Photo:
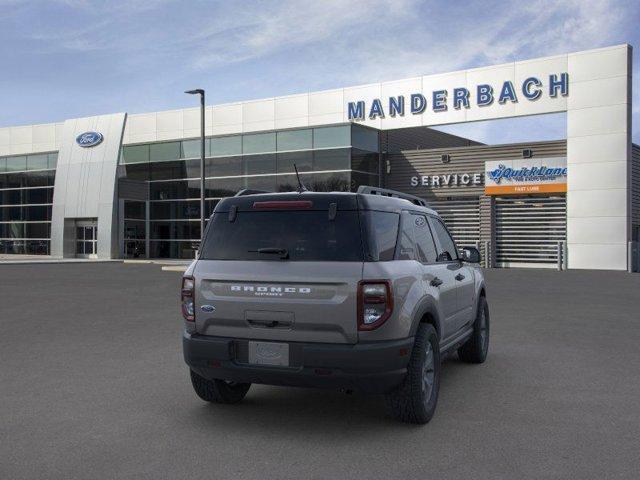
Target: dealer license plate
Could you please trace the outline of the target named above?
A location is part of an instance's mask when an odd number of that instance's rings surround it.
[[[249,363],[253,364],[282,366],[289,366],[289,345],[285,343],[263,342],[253,341],[249,341]]]

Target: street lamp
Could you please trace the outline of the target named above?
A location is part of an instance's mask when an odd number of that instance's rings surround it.
[[[200,216],[201,236],[199,249],[201,250],[205,227],[205,89],[194,89],[192,90],[185,91],[186,94],[196,94],[200,95],[201,115],[201,156],[200,167],[201,171],[200,186]]]

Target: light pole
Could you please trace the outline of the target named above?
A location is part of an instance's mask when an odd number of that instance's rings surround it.
[[[196,94],[200,95],[201,117],[201,156],[200,167],[201,171],[200,184],[200,220],[201,232],[200,245],[199,249],[202,249],[202,240],[204,235],[205,223],[205,89],[195,89],[186,91],[184,92],[188,94]]]

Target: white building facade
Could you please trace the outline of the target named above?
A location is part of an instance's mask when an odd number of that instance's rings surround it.
[[[339,89],[206,107],[208,215],[218,199],[244,187],[286,191],[291,181],[291,163],[301,164],[304,175],[320,189],[351,189],[361,183],[385,184],[385,150],[381,147],[380,132],[566,111],[567,127],[565,167],[555,159],[555,168],[565,168],[563,184],[556,192],[566,191],[566,267],[623,270],[634,269],[632,252],[637,241],[640,216],[637,166],[631,139],[632,83],[632,50],[629,44],[449,73]],[[200,111],[196,108],[140,114],[114,114],[68,120],[54,124],[0,128],[0,225],[0,253],[45,253],[56,257],[81,256],[116,258],[130,255],[188,257],[199,232],[192,229],[199,217],[196,160],[199,155]]]

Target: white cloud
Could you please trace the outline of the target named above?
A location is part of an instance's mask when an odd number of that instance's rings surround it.
[[[593,0],[550,1],[546,0],[461,2],[442,0],[320,0],[313,2],[298,0],[269,0],[236,2],[196,0],[189,3],[176,0],[152,0],[93,2],[86,0],[61,0],[33,5],[0,0],[3,7],[0,18],[11,17],[16,25],[20,25],[10,37],[12,45],[28,58],[36,55],[64,57],[83,52],[100,52],[89,61],[104,67],[128,89],[161,90],[172,82],[201,81],[226,75],[237,87],[239,98],[254,98],[367,83],[449,71],[610,45],[638,38],[635,22],[640,15],[640,5],[637,1]],[[640,89],[635,89],[634,117],[640,115]],[[39,6],[45,6],[48,14],[42,15]],[[229,90],[219,101],[228,101]]]

